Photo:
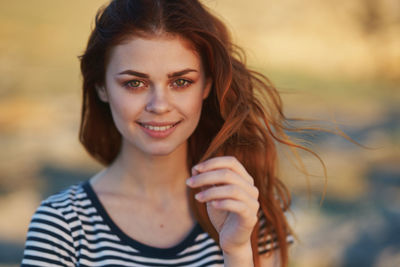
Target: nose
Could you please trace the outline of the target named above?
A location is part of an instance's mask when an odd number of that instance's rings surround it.
[[[171,107],[167,92],[160,86],[152,89],[151,92],[149,99],[145,108],[146,111],[151,113],[158,114],[166,113],[166,112],[170,111],[170,107]]]

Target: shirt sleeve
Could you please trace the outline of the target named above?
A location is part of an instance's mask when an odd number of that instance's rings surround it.
[[[259,222],[258,250],[259,254],[263,254],[276,249],[280,247],[277,241],[277,237],[275,233],[273,232],[265,238],[265,231],[267,231],[267,221],[263,213],[260,211],[259,215],[259,219],[258,224]],[[294,241],[294,237],[289,232],[286,237],[286,242],[291,245]]]
[[[65,216],[63,216],[61,211],[51,206],[51,203],[43,202],[36,211],[32,218],[28,230],[24,253],[21,266],[25,267],[32,266],[38,266],[43,267],[52,266],[58,266],[69,267],[75,266],[75,252],[73,244],[73,240],[70,227]]]

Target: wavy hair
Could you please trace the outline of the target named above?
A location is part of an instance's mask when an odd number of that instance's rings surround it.
[[[201,58],[207,77],[212,79],[212,86],[210,94],[203,102],[202,114],[198,126],[188,141],[188,168],[206,159],[220,155],[228,155],[236,157],[254,179],[255,186],[259,189],[259,201],[261,209],[268,223],[267,231],[262,234],[256,225],[251,237],[255,265],[259,266],[258,242],[260,233],[266,240],[271,234],[279,245],[282,266],[288,265],[288,245],[286,240],[289,229],[284,213],[290,206],[290,193],[277,175],[278,158],[277,153],[277,142],[287,145],[293,149],[303,149],[313,154],[319,159],[318,155],[304,147],[291,141],[285,131],[294,131],[293,127],[288,127],[288,119],[284,116],[280,96],[277,90],[265,76],[247,68],[242,50],[231,42],[230,34],[224,24],[197,0],[114,0],[99,10],[96,16],[95,26],[91,34],[85,51],[81,58],[81,70],[83,77],[83,101],[79,139],[86,149],[95,159],[105,165],[111,164],[119,152],[121,145],[121,136],[114,124],[108,104],[99,100],[95,87],[104,83],[105,70],[110,49],[128,37],[134,35],[155,35],[164,33],[178,35],[190,41]],[[218,235],[208,217],[205,205],[194,200],[194,194],[198,191],[192,189],[189,197],[191,208],[201,226],[218,242]]]

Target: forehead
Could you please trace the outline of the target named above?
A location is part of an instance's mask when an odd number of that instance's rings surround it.
[[[152,70],[163,71],[174,71],[188,67],[200,69],[202,67],[200,58],[192,43],[189,41],[179,36],[173,35],[158,35],[156,36],[130,36],[111,49],[108,58],[107,69],[111,69],[117,71],[123,69],[135,68],[135,69],[147,72],[151,72]]]

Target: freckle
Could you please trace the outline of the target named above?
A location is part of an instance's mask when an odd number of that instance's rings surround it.
[[[160,228],[163,228],[165,226],[162,224],[160,224]]]

